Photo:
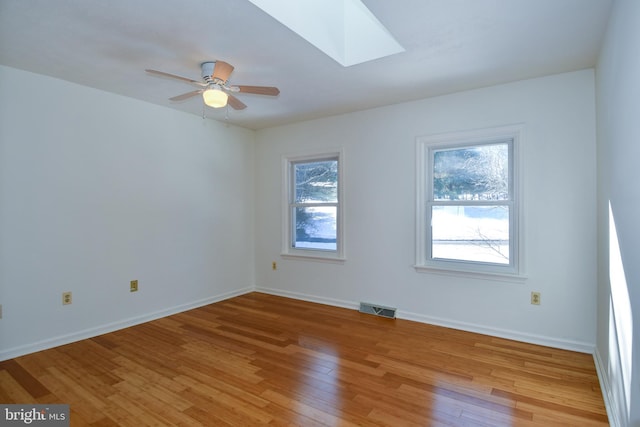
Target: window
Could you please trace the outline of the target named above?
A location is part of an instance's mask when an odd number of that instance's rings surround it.
[[[519,130],[512,127],[451,135],[418,138],[418,236],[416,269],[421,270],[441,270],[480,273],[514,275],[521,274],[519,227],[518,178],[517,161]]]
[[[283,254],[306,257],[326,259],[342,259],[343,255],[342,219],[341,162],[340,152],[317,155],[290,157],[283,160],[283,172],[286,190],[285,201],[285,215],[283,227]]]

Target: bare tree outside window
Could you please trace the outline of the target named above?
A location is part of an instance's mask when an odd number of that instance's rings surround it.
[[[338,177],[338,162],[335,158],[327,160],[292,163],[294,181],[292,214],[295,219],[295,232],[292,237],[292,247],[297,248],[335,251],[337,247]]]
[[[431,237],[431,258],[436,259],[445,259],[503,264],[510,264],[510,220],[511,184],[509,165],[510,153],[510,144],[505,142],[437,150],[432,151],[432,168]]]

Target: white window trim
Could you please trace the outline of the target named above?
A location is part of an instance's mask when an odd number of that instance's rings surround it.
[[[523,164],[521,152],[523,125],[510,125],[499,127],[451,133],[422,136],[416,138],[416,247],[416,263],[414,267],[417,272],[442,274],[491,280],[522,281],[526,280],[525,267],[523,221],[523,189],[522,168]],[[514,243],[513,252],[513,265],[503,266],[488,263],[470,262],[450,260],[427,260],[429,253],[427,234],[427,208],[429,185],[430,169],[429,155],[430,149],[481,144],[505,139],[513,139],[513,200],[514,212],[512,228],[510,234]]]
[[[315,151],[282,156],[282,242],[281,257],[289,259],[302,259],[338,263],[343,263],[345,259],[344,194],[344,153],[342,148],[323,151]],[[337,249],[333,251],[295,248],[291,246],[293,227],[291,223],[291,211],[289,207],[293,180],[291,173],[293,163],[324,160],[338,158],[338,198],[336,232]]]

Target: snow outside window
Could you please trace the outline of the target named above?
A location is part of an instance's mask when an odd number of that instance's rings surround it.
[[[516,275],[521,274],[519,231],[517,155],[519,133],[514,128],[478,132],[422,138],[418,139],[418,219],[418,236],[416,268],[420,270],[440,270],[495,274]]]
[[[340,152],[317,155],[290,157],[286,158],[283,163],[285,181],[287,190],[286,199],[286,222],[283,226],[283,255],[289,255],[325,259],[342,259],[343,254],[340,156]]]

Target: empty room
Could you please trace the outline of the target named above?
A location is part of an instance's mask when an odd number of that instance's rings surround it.
[[[141,426],[145,425],[234,426],[640,426],[640,226],[640,190],[635,174],[640,154],[640,4],[635,0],[277,0],[185,0],[180,2],[69,0],[0,0],[0,425]]]

